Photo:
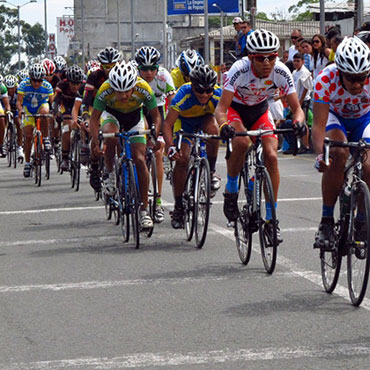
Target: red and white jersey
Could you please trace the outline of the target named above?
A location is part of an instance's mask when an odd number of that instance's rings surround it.
[[[368,77],[361,93],[357,95],[351,95],[348,91],[344,89],[340,81],[339,72],[335,64],[331,64],[322,71],[317,77],[314,84],[314,101],[317,102],[329,104],[329,109],[340,117],[352,119],[361,117],[370,111],[370,81]]]
[[[227,77],[224,83],[224,89],[234,93],[233,101],[237,102],[237,103],[251,106],[256,105],[269,98],[274,96],[277,88],[280,88],[284,94],[289,95],[296,92],[292,75],[288,68],[281,61],[276,61],[275,65],[269,76],[266,78],[259,78],[252,72],[251,61],[246,57],[234,63],[230,70],[228,72]]]

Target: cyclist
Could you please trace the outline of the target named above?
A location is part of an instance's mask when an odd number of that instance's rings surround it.
[[[90,132],[92,139],[92,149],[96,155],[101,154],[98,144],[98,133],[101,118],[101,128],[104,133],[109,133],[118,132],[122,130],[126,131],[140,129],[144,129],[145,125],[142,115],[142,106],[144,105],[148,110],[152,118],[153,126],[158,134],[160,129],[161,119],[156,103],[154,94],[148,83],[142,79],[137,77],[137,70],[129,63],[123,62],[117,63],[109,73],[109,79],[102,84],[94,100],[94,107],[90,121]],[[142,229],[147,229],[153,227],[153,222],[148,211],[148,193],[149,177],[145,159],[146,145],[146,140],[145,136],[136,136],[131,139],[132,154],[137,170],[139,186],[142,204],[140,212],[140,222]],[[107,194],[114,194],[115,188],[115,181],[113,168],[115,151],[117,144],[117,139],[105,139],[106,148],[104,155],[104,161],[107,172],[104,177],[104,187]],[[90,176],[96,176],[95,172],[91,172]],[[99,181],[99,178],[94,180]]]
[[[202,56],[194,50],[188,49],[182,52],[179,57],[177,61],[177,67],[171,71],[171,76],[177,90],[180,87],[185,83],[190,81],[189,75],[192,69],[197,65],[204,64],[204,60]]]
[[[54,99],[55,110],[59,105],[59,111],[62,116],[62,159],[61,168],[64,172],[69,170],[70,133],[72,126],[72,110],[76,99],[77,100],[82,101],[83,88],[82,84],[84,75],[82,69],[77,65],[73,65],[67,69],[66,75],[66,79],[58,83],[56,90],[55,101]]]
[[[3,85],[3,78],[1,74],[0,77],[0,99],[4,105],[4,106],[6,110],[6,114],[11,114],[11,110],[8,97],[7,89],[5,85],[4,83]],[[4,158],[6,155],[6,149],[3,143],[4,141],[5,131],[6,125],[6,121],[2,116],[0,119],[0,157]],[[0,115],[4,115],[4,111],[1,102],[0,103]]]
[[[8,91],[8,95],[11,111],[13,115],[14,121],[17,131],[17,159],[22,161],[23,157],[22,140],[23,138],[22,131],[20,127],[20,121],[16,107],[17,95],[18,78],[13,75],[7,75],[4,79],[4,83]]]
[[[323,200],[322,211],[322,217],[315,240],[315,247],[333,246],[334,238],[334,221],[333,214],[336,201],[344,180],[344,169],[349,153],[348,149],[340,148],[330,148],[330,165],[326,166],[322,157],[323,141],[325,136],[338,141],[357,141],[362,138],[370,143],[370,83],[369,79],[370,65],[370,54],[369,49],[363,41],[356,37],[350,37],[343,40],[338,46],[335,57],[335,63],[325,68],[317,77],[314,88],[314,123],[312,131],[314,150],[318,155],[315,166],[322,174],[322,196]],[[363,165],[364,180],[370,185],[370,156]]]
[[[220,129],[221,136],[225,138],[232,138],[235,131],[240,132],[253,129],[274,129],[275,125],[268,109],[268,99],[274,95],[277,88],[282,89],[293,114],[295,122],[304,122],[304,114],[299,103],[292,76],[288,68],[281,62],[276,60],[280,45],[278,37],[270,31],[259,29],[248,35],[246,43],[250,54],[245,58],[234,63],[227,75],[224,85],[224,90],[219,104],[216,110],[216,116]],[[233,150],[230,157],[227,161],[227,182],[224,197],[224,214],[229,221],[235,221],[238,216],[238,177],[244,162],[245,154],[250,144],[250,139],[246,137],[236,137],[232,140]],[[280,178],[279,176],[277,152],[278,144],[277,135],[270,134],[263,137],[262,141],[264,160],[272,181],[275,200],[275,205],[267,205],[267,220],[271,219],[271,207],[276,206]],[[271,226],[267,222],[266,227],[268,233]],[[278,239],[281,243],[280,231],[278,228]]]
[[[95,59],[90,59],[85,65],[85,74],[88,75],[92,70],[99,69],[100,67],[100,63],[99,61]]]
[[[31,66],[29,72],[29,78],[27,78],[21,82],[17,90],[17,101],[16,105],[18,112],[18,116],[22,117],[23,111],[26,115],[41,114],[49,114],[49,107],[48,102],[52,103],[54,99],[54,95],[52,87],[50,83],[44,80],[45,76],[45,71],[42,64],[36,63]],[[35,126],[35,117],[25,117],[23,121],[24,146],[25,164],[23,173],[24,177],[30,177],[31,168],[30,161],[30,157],[32,145],[33,130]],[[48,134],[49,118],[41,118],[41,131],[44,138],[43,141],[45,151],[51,151],[51,143]]]
[[[60,79],[56,73],[56,68],[55,63],[51,60],[47,58],[45,58],[42,62],[42,64],[45,70],[46,76],[45,75],[45,80],[49,82],[52,86],[55,92],[55,90],[57,85],[60,81]]]
[[[171,222],[172,227],[176,229],[184,227],[184,213],[182,197],[186,179],[186,173],[191,150],[191,142],[185,139],[181,147],[181,151],[177,154],[175,146],[172,132],[177,119],[180,119],[182,129],[186,132],[192,133],[200,128],[206,133],[216,135],[218,134],[218,128],[214,113],[216,107],[220,99],[222,91],[220,87],[216,85],[217,75],[215,71],[207,65],[199,65],[194,67],[189,76],[191,82],[183,85],[177,92],[171,103],[167,117],[163,125],[163,134],[167,148],[168,156],[176,161],[173,173],[175,204]],[[220,186],[220,180],[215,171],[218,149],[218,140],[210,140],[207,144],[207,152],[211,173],[211,190],[216,191]],[[179,127],[175,127],[175,133],[181,128]]]
[[[156,98],[157,104],[161,117],[161,121],[163,122],[165,115],[165,110],[166,98],[169,105],[175,93],[174,83],[170,74],[165,68],[159,66],[158,62],[160,58],[160,52],[152,46],[146,47],[145,46],[136,51],[135,59],[138,65],[138,69],[140,76],[149,84],[153,91]],[[161,204],[161,195],[164,171],[163,164],[163,159],[164,141],[162,135],[157,139],[161,144],[161,149],[155,152],[157,169],[158,187],[158,191],[159,195],[157,201],[158,205],[156,209],[155,222],[159,223],[164,220],[164,210]],[[150,127],[152,123],[150,115],[144,106],[144,114]]]
[[[28,69],[25,68],[21,70],[16,74],[17,79],[18,77],[18,82],[22,82],[25,79],[29,77],[29,73]]]
[[[65,77],[67,67],[67,63],[65,60],[62,56],[56,56],[54,59],[54,63],[56,68],[55,72],[54,72],[57,77],[61,80],[63,80]]]

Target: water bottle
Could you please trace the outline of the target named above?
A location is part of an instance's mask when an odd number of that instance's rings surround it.
[[[254,180],[254,175],[249,179],[248,184],[248,188],[247,192],[248,198],[248,203],[250,202],[253,196]]]

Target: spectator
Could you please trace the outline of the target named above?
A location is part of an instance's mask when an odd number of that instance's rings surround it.
[[[304,64],[307,69],[311,72],[312,72],[313,58],[313,54],[312,41],[308,39],[303,39],[300,44],[301,47],[303,52],[304,58],[305,63]]]
[[[232,62],[228,61],[227,62],[222,64],[220,70],[222,77],[222,82],[224,82],[227,76],[227,73],[230,68],[231,68],[232,64]]]
[[[298,52],[297,40],[303,37],[302,32],[300,29],[294,29],[291,34],[291,40],[293,45],[289,48],[289,55],[288,60],[293,60],[293,56]]]
[[[248,55],[248,51],[246,47],[246,40],[248,35],[253,31],[251,27],[251,25],[249,21],[243,21],[241,25],[242,36],[239,40],[240,47],[241,53],[240,57],[246,56]]]
[[[285,64],[288,60],[289,55],[289,51],[288,50],[284,50],[283,53],[282,62]]]
[[[233,25],[235,30],[237,34],[234,36],[235,48],[235,52],[237,57],[240,57],[241,53],[239,42],[240,39],[243,35],[241,28],[242,19],[239,17],[235,17],[233,20]]]
[[[361,27],[360,31],[370,31],[370,22],[368,21],[369,22],[365,22]]]
[[[333,27],[329,29],[326,35],[327,44],[331,49],[328,59],[329,59],[329,62],[334,62],[335,52],[335,50],[333,50],[332,41],[336,36],[340,35],[340,31],[338,28],[334,27]]]
[[[344,37],[341,35],[339,34],[337,35],[331,39],[331,45],[332,51],[334,52],[334,56],[335,54],[337,49],[340,43],[343,41]]]
[[[315,80],[317,76],[325,67],[328,64],[329,60],[328,58],[330,53],[330,49],[326,46],[326,40],[324,36],[320,34],[315,34],[312,39],[313,51],[313,76]]]

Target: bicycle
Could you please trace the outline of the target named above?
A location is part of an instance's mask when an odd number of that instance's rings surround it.
[[[130,138],[134,136],[150,134],[150,130],[127,131],[129,132],[100,134],[100,139],[117,137],[121,149],[119,158],[116,158],[115,164],[116,182],[116,195],[109,197],[106,210],[108,217],[109,212],[114,214],[115,219],[119,221],[124,242],[128,242],[130,238],[130,222],[134,241],[135,248],[138,249],[140,245],[140,233],[139,214],[141,203],[138,180],[136,168],[131,155]]]
[[[75,191],[79,191],[80,181],[81,162],[80,161],[81,139],[80,129],[74,129],[71,133],[71,137],[70,160],[70,172],[71,184],[71,188],[75,188]]]
[[[4,118],[7,119],[8,124],[7,126],[5,139],[6,141],[6,152],[7,156],[8,166],[9,167],[13,166],[13,168],[16,168],[18,159],[17,156],[17,129],[16,127],[12,116],[4,115],[0,115],[0,118]]]
[[[360,305],[365,295],[367,287],[370,262],[369,252],[370,238],[370,193],[367,184],[362,180],[363,170],[363,163],[367,156],[367,150],[370,149],[370,144],[361,139],[357,142],[344,142],[331,140],[327,138],[324,141],[324,156],[326,164],[329,165],[329,147],[350,148],[352,156],[345,167],[344,176],[344,182],[339,195],[339,203],[336,208],[335,233],[335,242],[333,246],[327,244],[324,246],[317,246],[315,240],[314,247],[320,248],[321,271],[324,288],[327,293],[332,293],[337,285],[343,256],[347,256],[347,276],[349,293],[352,304],[356,306]]]
[[[147,235],[149,238],[152,234],[154,229],[154,225],[155,215],[157,207],[158,192],[157,171],[156,160],[155,153],[152,147],[147,147],[146,154],[146,163],[148,168],[149,176],[149,191],[148,195],[149,213],[153,221],[153,228],[148,229]]]
[[[252,247],[252,234],[258,231],[262,258],[265,269],[267,273],[272,274],[276,265],[278,240],[277,239],[277,220],[275,206],[275,201],[271,179],[263,160],[262,136],[268,134],[280,134],[294,131],[293,127],[287,129],[260,129],[243,132],[237,132],[234,136],[245,136],[254,137],[255,140],[246,152],[244,164],[240,173],[238,187],[238,201],[239,215],[235,222],[229,225],[234,227],[234,233],[239,257],[242,263],[246,265],[249,263]],[[228,158],[232,149],[230,139],[227,146],[227,151],[226,158]],[[298,147],[296,147],[293,154],[297,153]]]
[[[210,169],[206,153],[206,141],[210,139],[220,139],[220,136],[213,135],[209,135],[200,130],[198,133],[186,133],[180,130],[176,149],[179,153],[183,137],[194,139],[194,142],[189,160],[189,164],[186,176],[185,189],[183,193],[184,222],[187,241],[191,241],[195,233],[196,248],[202,248],[205,242],[208,228],[210,207],[211,203],[211,182]]]
[[[42,165],[45,164],[45,177],[48,181],[50,178],[50,153],[45,151],[43,147],[43,137],[41,131],[41,118],[49,118],[53,116],[50,114],[33,114],[29,115],[25,115],[25,117],[33,117],[36,121],[36,123],[33,132],[33,149],[31,165],[31,173],[35,175],[35,183],[37,186],[41,186]]]

